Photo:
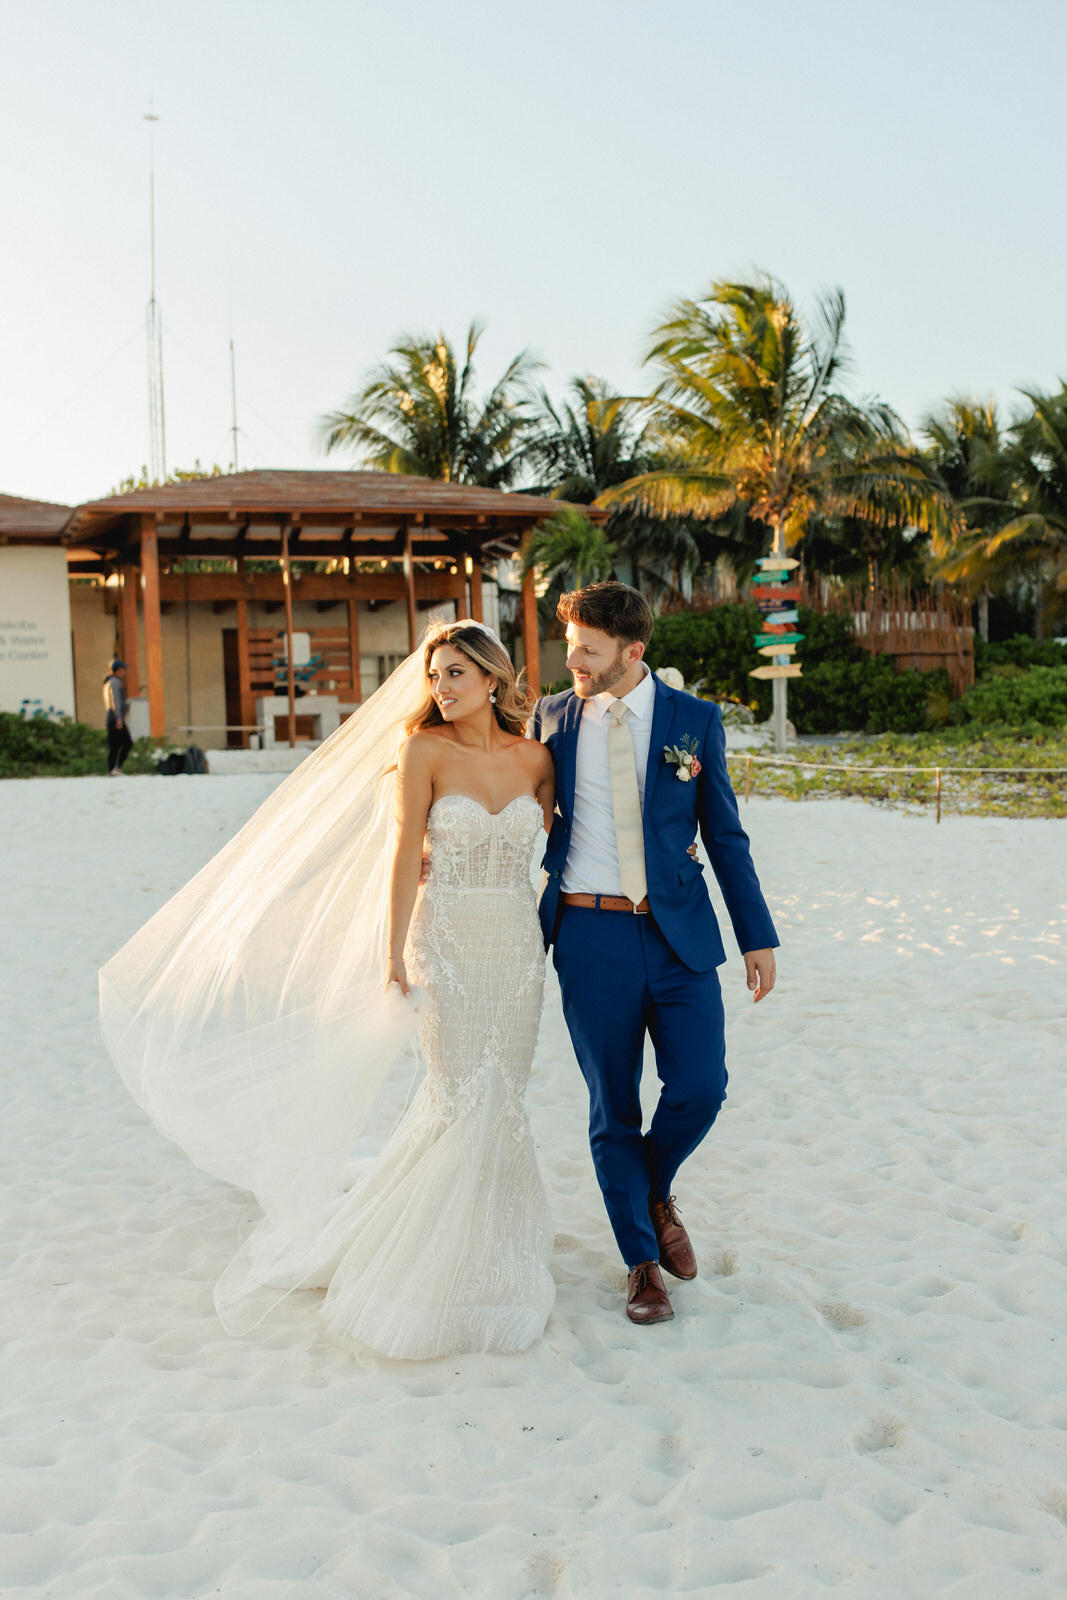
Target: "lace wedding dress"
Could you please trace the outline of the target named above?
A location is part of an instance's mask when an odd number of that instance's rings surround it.
[[[430,869],[413,918],[407,953],[410,976],[430,997],[419,1031],[427,1075],[385,1148],[326,1223],[318,1245],[330,1258],[325,1316],[333,1331],[392,1358],[419,1358],[474,1351],[521,1352],[541,1337],[555,1294],[547,1264],[553,1235],[523,1104],[541,1009],[545,957],[529,870],[533,844],[543,824],[540,803],[523,795],[494,815],[467,795],[447,795],[435,801],[428,819]]]
[[[543,813],[532,796],[521,796],[494,816],[466,795],[442,796],[427,818],[431,868],[413,915],[408,952],[411,995],[384,986],[397,753],[402,718],[426,690],[421,646],[360,709],[278,785],[239,832],[106,963],[99,976],[102,1038],[131,1094],[154,1124],[201,1168],[254,1197],[261,1215],[214,1288],[217,1312],[229,1332],[246,1335],[294,1289],[326,1288],[325,1315],[336,1332],[392,1357],[525,1348],[539,1337],[554,1300],[547,1265],[552,1232],[521,1103],[539,1021],[544,961],[529,868]],[[420,1036],[427,1077],[376,1158],[353,1165],[370,1127],[385,1126],[415,1036]]]

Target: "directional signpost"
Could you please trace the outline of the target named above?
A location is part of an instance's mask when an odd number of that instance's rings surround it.
[[[757,679],[781,679],[801,676],[801,663],[784,663],[786,664],[765,665],[751,670],[749,675]]]
[[[760,654],[772,658],[772,664],[765,664],[751,670],[749,675],[759,680],[772,680],[774,692],[773,716],[776,754],[785,752],[786,697],[784,680],[801,676],[801,664],[790,659],[805,634],[795,630],[800,618],[797,606],[800,596],[798,588],[790,585],[790,576],[799,565],[798,561],[783,554],[759,558],[759,571],[752,579],[753,599],[761,615],[761,631],[754,635],[754,643]]]

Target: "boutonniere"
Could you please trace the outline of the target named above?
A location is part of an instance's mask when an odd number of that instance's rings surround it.
[[[685,735],[679,745],[664,747],[665,761],[676,768],[675,777],[686,783],[700,774],[702,764],[697,758],[698,740],[692,735]]]

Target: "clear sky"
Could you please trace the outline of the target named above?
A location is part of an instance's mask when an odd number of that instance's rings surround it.
[[[640,361],[648,331],[673,297],[764,267],[803,303],[828,284],[845,289],[856,392],[881,394],[912,422],[951,391],[994,394],[1010,407],[1017,385],[1050,386],[1067,374],[1065,0],[677,0],[661,7],[624,0],[447,0],[0,0],[0,491],[72,502],[105,492],[148,459],[146,369],[148,102],[156,107],[158,289],[163,311],[169,467],[230,462],[228,338],[237,344],[241,467],[346,465],[315,446],[314,419],[346,396],[399,332],[445,329],[459,342],[472,315],[488,322],[479,371],[488,383],[520,347],[535,348],[554,394],[576,373],[599,372],[624,390],[641,384]]]

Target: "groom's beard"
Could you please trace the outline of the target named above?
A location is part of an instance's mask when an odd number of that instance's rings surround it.
[[[591,698],[600,693],[613,689],[627,671],[624,659],[625,645],[613,662],[598,675],[581,681],[572,672],[575,693],[581,698]]]

